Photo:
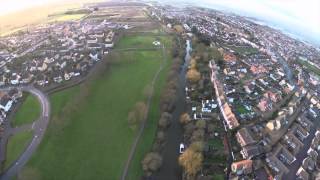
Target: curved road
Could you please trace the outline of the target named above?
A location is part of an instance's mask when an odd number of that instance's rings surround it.
[[[41,104],[41,114],[40,118],[31,125],[25,127],[31,129],[34,131],[33,138],[32,140],[25,150],[16,161],[14,161],[12,165],[0,176],[0,180],[9,180],[19,172],[20,172],[23,167],[31,157],[42,140],[49,121],[50,113],[50,105],[48,97],[44,93],[37,89],[33,87],[29,86],[24,86],[20,87],[14,87],[19,90],[28,92],[35,96],[39,101]],[[0,90],[5,91],[10,89],[11,88],[7,88],[3,89],[0,89]],[[7,138],[2,140],[7,141]],[[15,129],[14,127],[13,131],[13,133]]]

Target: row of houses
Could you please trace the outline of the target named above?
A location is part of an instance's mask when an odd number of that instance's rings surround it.
[[[16,89],[11,89],[8,91],[0,91],[0,126],[2,125],[6,118],[8,113],[10,112],[14,104],[15,103],[16,103],[18,99],[22,97],[22,92]]]

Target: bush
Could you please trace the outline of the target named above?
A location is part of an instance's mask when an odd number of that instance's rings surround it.
[[[206,127],[206,121],[201,119],[202,120],[198,120],[196,123],[196,127],[199,129],[205,129]]]
[[[191,136],[196,127],[195,126],[193,123],[190,123],[185,126],[184,127],[185,134],[188,136]]]
[[[199,129],[195,130],[192,134],[191,140],[192,142],[197,141],[203,141],[204,139],[205,131],[202,129]]]
[[[214,133],[215,125],[211,123],[209,123],[208,126],[207,130],[209,131],[207,132],[211,134]]]

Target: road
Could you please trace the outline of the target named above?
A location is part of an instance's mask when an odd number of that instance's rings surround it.
[[[27,49],[23,52],[18,55],[17,57],[21,57],[24,56],[29,53],[32,52],[40,46],[44,44],[47,39],[48,38],[44,38],[39,41],[38,42],[38,43]]]
[[[39,145],[43,137],[48,125],[50,114],[50,105],[49,101],[48,96],[39,90],[33,87],[29,86],[25,86],[21,87],[16,88],[22,91],[28,92],[34,96],[38,99],[41,105],[41,115],[38,120],[37,120],[31,125],[27,125],[17,128],[13,128],[9,129],[5,136],[1,141],[1,145],[3,145],[2,141],[7,142],[9,136],[23,130],[33,130],[34,134],[33,133],[33,138],[32,140],[25,150],[15,162],[0,176],[0,180],[8,180],[15,176],[18,172],[20,172],[23,167],[28,161]],[[0,90],[5,91],[10,89],[11,88],[8,88],[4,89],[0,89]]]

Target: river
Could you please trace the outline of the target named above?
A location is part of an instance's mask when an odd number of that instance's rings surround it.
[[[191,58],[190,54],[192,50],[191,44],[190,40],[186,40],[186,54],[184,59],[184,63],[179,73],[179,77],[177,93],[176,107],[173,113],[172,112],[173,118],[171,125],[168,129],[166,135],[166,143],[163,152],[163,163],[161,169],[154,175],[154,179],[159,180],[178,180],[182,179],[182,169],[178,163],[179,151],[179,146],[183,139],[183,129],[179,122],[180,115],[186,110],[185,85],[186,87],[186,74],[187,68]]]

